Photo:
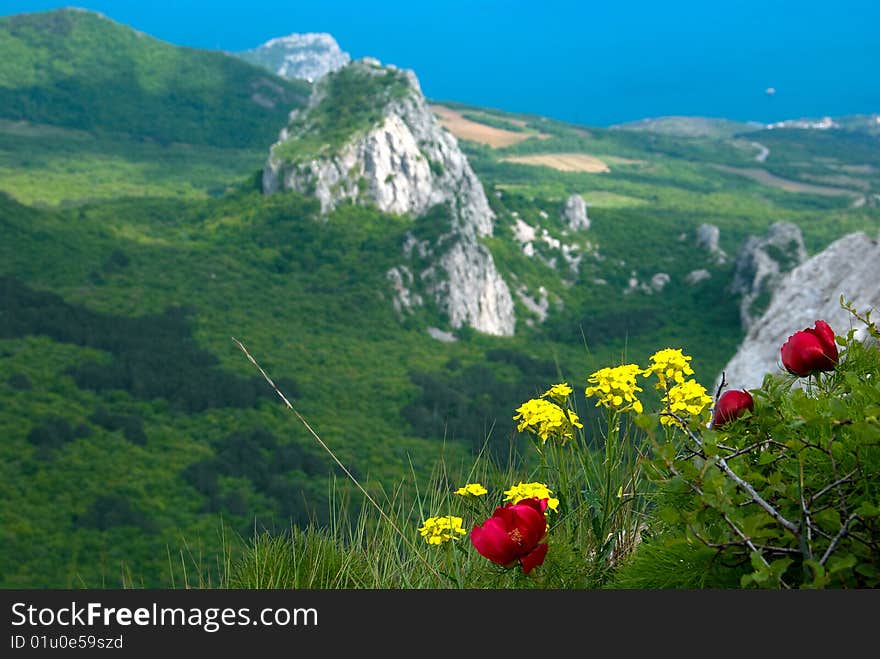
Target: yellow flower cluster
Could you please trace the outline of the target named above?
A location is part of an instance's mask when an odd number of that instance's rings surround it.
[[[631,409],[638,413],[642,413],[643,409],[642,403],[636,398],[636,393],[643,391],[636,383],[636,377],[644,373],[637,364],[628,364],[615,367],[606,367],[595,372],[588,378],[587,382],[593,385],[586,388],[585,393],[586,397],[598,397],[597,406],[603,405],[606,407],[620,411],[625,411]]]
[[[561,405],[565,403],[569,395],[573,393],[573,389],[566,383],[561,383],[553,385],[553,386],[541,395],[541,398],[550,398]]]
[[[470,483],[457,489],[454,493],[461,496],[481,496],[487,494],[488,490],[482,485],[478,483]]]
[[[427,543],[433,545],[439,545],[446,542],[457,539],[455,534],[463,535],[467,534],[462,525],[464,520],[460,517],[450,515],[441,517],[432,517],[427,519],[419,530],[420,534],[425,538]]]
[[[670,412],[680,417],[698,417],[708,410],[708,406],[712,403],[712,399],[707,393],[704,387],[693,380],[688,380],[673,386],[663,398],[664,410]],[[666,415],[661,415],[661,424],[668,426],[677,424],[676,418]]]
[[[518,431],[528,430],[537,435],[544,443],[551,437],[556,437],[564,443],[574,437],[574,427],[583,428],[577,414],[543,398],[529,400],[521,405],[513,419],[520,421],[517,427]]]
[[[658,379],[657,389],[664,390],[674,385],[681,384],[685,381],[685,376],[692,375],[694,372],[689,363],[692,358],[683,354],[680,349],[666,348],[656,352],[650,357],[651,364],[644,372],[645,377],[655,374]]]
[[[504,492],[505,496],[504,502],[517,503],[524,499],[535,497],[539,499],[548,499],[548,509],[558,512],[559,499],[551,496],[552,492],[545,484],[538,482],[525,483],[521,482],[517,485],[512,487]]]

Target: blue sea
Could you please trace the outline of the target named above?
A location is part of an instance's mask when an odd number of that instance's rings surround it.
[[[832,3],[809,0],[730,0],[726,2],[622,0],[589,1],[551,0],[447,0],[443,2],[320,0],[306,3],[289,0],[199,0],[140,2],[129,0],[1,0],[0,14],[40,11],[72,4],[91,9],[160,39],[184,46],[230,51],[250,49],[272,38],[296,32],[328,32],[355,58],[367,56],[416,71],[426,95],[435,100],[453,100],[513,111],[535,113],[581,124],[601,126],[649,117],[672,115],[704,116],[768,122],[786,119],[880,113],[880,35],[880,3],[875,0],[842,0]]]

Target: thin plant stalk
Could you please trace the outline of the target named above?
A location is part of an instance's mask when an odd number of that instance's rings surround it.
[[[344,464],[339,459],[326,443],[320,437],[307,421],[292,405],[286,397],[278,388],[270,377],[251,355],[243,344],[236,337],[231,337],[248,359],[259,371],[263,377],[281,399],[287,408],[291,410],[308,431],[354,484],[382,517],[401,538],[414,553],[428,568],[437,578],[442,580],[441,576],[437,571],[418,550],[409,538],[405,535]]]

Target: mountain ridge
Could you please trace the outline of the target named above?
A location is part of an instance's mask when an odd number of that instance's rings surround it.
[[[0,49],[16,55],[0,62],[0,118],[15,121],[24,120],[82,130],[135,135],[162,143],[193,143],[229,147],[241,147],[270,143],[289,111],[305,101],[310,90],[306,83],[280,78],[256,66],[221,53],[177,46],[157,39],[91,11],[72,9],[0,17]]]

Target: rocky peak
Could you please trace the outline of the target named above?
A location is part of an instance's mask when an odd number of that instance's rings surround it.
[[[731,293],[740,296],[740,316],[742,327],[747,331],[766,308],[774,288],[784,274],[805,260],[806,252],[801,231],[796,225],[786,222],[777,222],[770,226],[766,235],[762,237],[749,236],[738,251],[735,262],[734,276],[730,288]]]
[[[284,78],[305,80],[312,82],[348,64],[352,57],[346,52],[342,51],[334,38],[328,33],[308,33],[294,34],[272,39],[254,49],[234,54],[241,58],[261,66]]]
[[[278,142],[272,147],[263,175],[263,190],[267,194],[286,188],[317,197],[325,216],[345,200],[372,205],[384,212],[420,218],[439,205],[447,207],[449,212],[430,216],[446,218],[436,241],[420,245],[416,264],[411,240],[404,246],[409,268],[423,267],[410,283],[421,285],[447,315],[453,329],[466,325],[487,334],[512,335],[515,327],[513,299],[489,252],[479,239],[492,235],[495,218],[482,186],[453,135],[441,127],[426,102],[414,73],[368,60],[358,60],[324,77],[316,84],[307,107],[293,113]],[[389,275],[397,293],[397,307],[405,310],[421,298],[407,288],[403,269]]]
[[[783,276],[772,295],[772,299],[766,311],[753,322],[745,338],[734,355],[723,370],[729,388],[756,388],[760,386],[766,373],[781,373],[780,348],[789,336],[795,332],[812,326],[817,319],[826,320],[837,335],[845,335],[852,328],[857,329],[857,337],[864,341],[867,336],[862,327],[840,304],[841,294],[859,310],[880,309],[880,243],[863,232],[857,232],[839,239]]]
[[[570,195],[566,201],[562,213],[562,217],[567,223],[570,229],[575,231],[588,229],[590,226],[590,221],[587,215],[587,204],[581,195],[575,193]]]

